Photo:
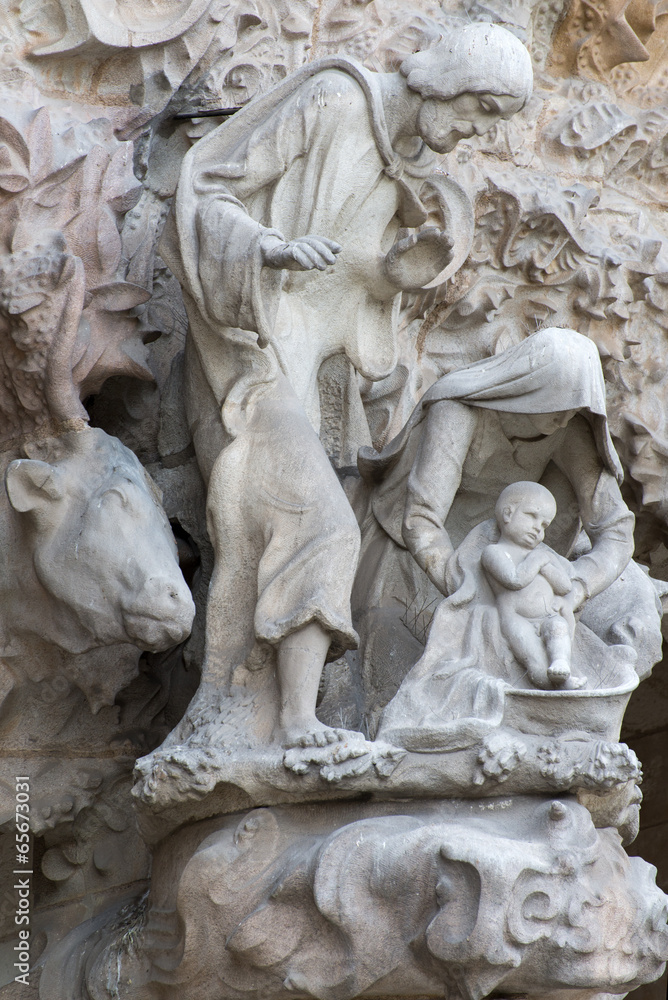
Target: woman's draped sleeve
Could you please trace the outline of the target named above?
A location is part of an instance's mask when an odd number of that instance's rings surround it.
[[[604,590],[620,576],[632,557],[634,548],[634,516],[624,502],[616,479],[601,463],[590,426],[583,417],[575,417],[569,424],[563,442],[553,456],[553,460],[570,481],[577,497],[580,516],[584,529],[592,544],[591,551],[581,556],[574,562],[575,576],[582,584],[588,597],[592,597]]]
[[[472,408],[454,401],[446,400],[431,405],[424,420],[420,445],[407,482],[402,532],[404,543],[418,563],[441,592],[445,592],[445,573],[447,561],[454,550],[444,524],[460,484],[463,467],[477,426],[477,412]]]

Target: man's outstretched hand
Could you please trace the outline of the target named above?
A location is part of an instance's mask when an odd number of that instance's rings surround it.
[[[262,243],[263,265],[275,269],[285,269],[299,271],[305,271],[315,269],[324,271],[328,265],[336,264],[336,255],[341,252],[342,247],[334,241],[323,237],[311,236],[302,237],[286,242],[273,235],[264,237]]]

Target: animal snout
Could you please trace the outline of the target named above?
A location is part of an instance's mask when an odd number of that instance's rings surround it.
[[[195,607],[189,590],[183,579],[164,577],[151,577],[145,581],[140,590],[124,609],[123,618],[128,636],[141,648],[150,651],[162,650],[185,640],[190,633],[195,611]]]

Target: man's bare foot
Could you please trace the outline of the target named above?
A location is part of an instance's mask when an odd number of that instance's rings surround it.
[[[279,728],[277,735],[280,742],[286,749],[297,747],[324,747],[328,745],[347,741],[354,738],[363,739],[362,733],[349,730],[329,727],[314,718],[303,720],[296,720]]]

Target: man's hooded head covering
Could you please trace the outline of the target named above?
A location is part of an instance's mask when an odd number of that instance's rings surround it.
[[[456,400],[467,405],[504,412],[527,414],[541,414],[577,410],[587,418],[592,428],[598,453],[607,469],[621,482],[623,471],[609,433],[606,411],[605,388],[598,351],[591,340],[571,329],[549,328],[537,332],[517,345],[495,356],[478,361],[443,376],[427,392],[413,412],[405,428],[379,454],[368,448],[360,449],[358,464],[364,479],[377,480],[393,467],[403,450],[411,432],[423,418],[428,407],[441,400]]]
[[[485,93],[521,98],[525,105],[532,94],[533,76],[531,60],[527,49],[510,31],[498,25],[486,23],[474,23],[455,30],[431,48],[408,56],[401,65],[400,71],[406,78],[408,86],[426,98],[447,100],[464,93]]]

